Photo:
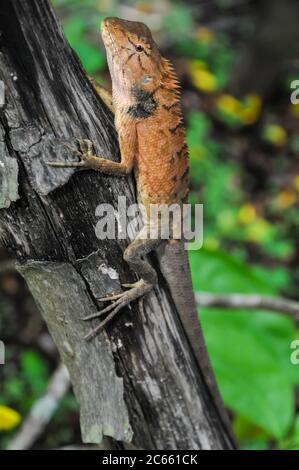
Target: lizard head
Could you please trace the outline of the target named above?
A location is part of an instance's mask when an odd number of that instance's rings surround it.
[[[106,50],[108,64],[112,80],[113,88],[113,92],[124,101],[129,101],[132,96],[132,90],[140,94],[143,92],[150,93],[156,89],[161,83],[163,75],[163,68],[161,55],[149,29],[145,24],[116,18],[106,18],[101,25],[102,36]]]

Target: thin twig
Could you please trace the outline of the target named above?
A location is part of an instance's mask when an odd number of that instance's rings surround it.
[[[20,429],[7,446],[7,450],[25,450],[30,448],[42,433],[54,414],[61,400],[65,396],[70,384],[69,376],[67,370],[63,364],[60,364],[52,375],[45,394],[34,403],[28,415],[25,419]]]
[[[195,295],[197,305],[203,307],[217,307],[239,309],[259,309],[268,310],[279,313],[292,316],[296,322],[299,322],[299,302],[292,300],[281,298],[268,296],[239,294],[235,293],[229,294],[218,294],[202,292],[197,292]]]

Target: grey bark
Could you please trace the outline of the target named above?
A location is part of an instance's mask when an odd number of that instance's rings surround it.
[[[1,49],[0,54],[0,79],[5,83],[5,104],[0,111],[0,138],[1,180],[0,241],[18,260],[18,270],[24,276],[69,372],[80,407],[83,442],[99,443],[103,435],[147,449],[225,449],[233,447],[228,431],[219,417],[219,411],[211,398],[202,373],[196,365],[185,336],[171,295],[155,261],[159,276],[159,285],[145,301],[145,321],[136,303],[121,313],[103,333],[89,343],[82,339],[92,326],[80,318],[99,309],[97,298],[120,288],[120,282],[131,282],[136,280],[121,257],[128,240],[98,240],[95,235],[97,205],[104,202],[116,206],[118,195],[126,196],[128,205],[134,201],[134,184],[131,178],[114,179],[95,172],[75,172],[69,169],[59,170],[48,167],[44,161],[73,157],[63,144],[78,137],[91,139],[98,154],[114,159],[120,158],[112,116],[96,95],[73,52],[66,43],[63,34],[47,1],[29,0],[2,0],[0,10]]]

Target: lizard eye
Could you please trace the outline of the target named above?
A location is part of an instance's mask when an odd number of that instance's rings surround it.
[[[144,75],[142,79],[142,84],[146,84],[150,82],[151,80],[152,82],[152,79],[154,78],[149,75]]]
[[[140,52],[144,51],[144,47],[143,49],[142,45],[138,44],[137,46],[136,44],[136,49],[139,53]]]

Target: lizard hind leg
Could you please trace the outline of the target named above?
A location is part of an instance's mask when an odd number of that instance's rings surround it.
[[[117,313],[124,307],[130,304],[132,301],[137,300],[141,301],[144,295],[145,295],[151,291],[157,280],[156,272],[147,260],[143,258],[157,247],[160,241],[159,239],[155,239],[145,238],[148,228],[145,226],[138,235],[136,239],[127,247],[124,254],[124,258],[140,278],[137,282],[125,286],[129,288],[129,289],[119,294],[109,295],[107,297],[100,299],[101,301],[116,300],[100,311],[96,313],[84,318],[84,320],[90,320],[107,314],[105,319],[84,338],[88,340],[93,337],[108,324]]]

